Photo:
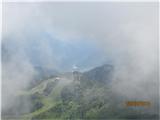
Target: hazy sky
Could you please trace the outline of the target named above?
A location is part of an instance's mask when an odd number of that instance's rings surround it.
[[[154,4],[144,3],[81,3],[43,3],[45,4],[37,3],[9,3],[4,6],[3,14],[3,18],[5,22],[3,24],[3,41],[8,41],[10,42],[5,42],[12,52],[16,51],[16,54],[22,54],[28,58],[31,62],[35,62],[49,66],[58,67],[63,66],[70,67],[74,64],[79,64],[79,66],[85,66],[82,64],[100,64],[104,62],[111,61],[113,57],[125,54],[129,51],[129,47],[135,49],[135,52],[143,51],[143,56],[145,53],[144,49],[151,45],[154,46],[155,41],[144,40],[149,37],[153,39],[152,37],[156,37],[157,23],[157,9],[158,5]],[[142,40],[139,40],[141,36],[143,36]],[[106,54],[102,53],[106,51]],[[96,53],[97,57],[94,57]]]

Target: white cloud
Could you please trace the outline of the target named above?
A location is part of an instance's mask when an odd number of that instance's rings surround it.
[[[9,3],[5,5],[3,13],[4,24],[4,37],[10,36],[12,35],[17,36],[17,44],[24,44],[28,42],[28,39],[23,38],[27,36],[24,31],[30,31],[29,33],[35,34],[36,33],[41,34],[42,30],[46,32],[52,36],[64,42],[69,42],[71,43],[76,40],[81,40],[84,38],[93,42],[99,47],[105,51],[110,60],[114,62],[116,70],[115,73],[115,83],[116,83],[113,87],[115,91],[130,97],[133,96],[141,96],[146,98],[152,94],[154,90],[152,85],[158,82],[156,76],[159,74],[157,72],[158,58],[158,3],[105,3],[101,2],[97,3],[69,3]],[[52,54],[49,48],[49,43],[43,41],[42,49],[47,50],[48,55]],[[147,83],[148,84],[152,84],[148,89],[148,94],[142,94],[147,91],[143,84]],[[54,64],[54,59],[51,59],[53,62]],[[131,85],[131,87],[127,87]]]

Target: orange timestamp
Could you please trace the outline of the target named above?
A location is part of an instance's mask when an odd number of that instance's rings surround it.
[[[146,107],[144,106],[148,107],[151,106],[151,102],[149,101],[126,101],[125,104],[127,107],[135,107],[137,106],[142,107]]]

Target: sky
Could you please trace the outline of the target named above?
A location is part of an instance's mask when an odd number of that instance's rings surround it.
[[[4,8],[4,15],[3,34],[4,41],[11,41],[6,44],[13,51],[20,51],[15,54],[23,54],[32,62],[40,62],[40,64],[50,64],[46,66],[54,66],[58,69],[65,67],[70,67],[74,64],[79,64],[83,66],[84,60],[88,64],[95,65],[97,60],[97,64],[113,60],[111,57],[114,57],[122,54],[127,50],[129,46],[141,44],[142,44],[142,47],[139,45],[139,48],[135,47],[136,51],[141,51],[150,44],[147,40],[138,41],[137,37],[135,42],[134,35],[140,37],[144,34],[150,32],[147,37],[155,36],[156,24],[156,12],[155,4],[144,3],[140,4],[132,3],[109,3],[105,4],[101,3],[56,3],[52,4],[46,3],[43,4],[39,3],[7,3]],[[148,45],[143,45],[140,41],[144,42]],[[54,63],[54,59],[57,65],[49,65]],[[99,56],[95,59],[94,53]],[[119,47],[123,42],[124,47]],[[91,59],[86,60],[86,59],[91,57]],[[118,50],[111,50],[116,48]],[[147,26],[148,29],[144,31],[145,30]],[[153,36],[148,36],[151,34]],[[139,32],[143,32],[142,34]],[[108,52],[108,54],[104,52]],[[45,63],[42,61],[46,61]],[[131,37],[133,38],[126,38]],[[79,60],[77,59],[82,58]]]
[[[13,89],[18,90],[23,88],[28,85],[29,82],[37,71],[35,70],[34,66],[41,66],[55,69],[59,71],[71,71],[75,65],[80,68],[81,71],[87,70],[106,63],[111,64],[115,67],[113,86],[112,86],[117,93],[125,96],[139,98],[151,99],[156,93],[158,86],[158,62],[158,3],[154,2],[148,3],[129,3],[125,2],[121,3],[117,2],[100,2],[96,3],[84,2],[77,3],[71,2],[52,2],[38,3],[5,3],[3,8],[2,19],[4,21],[2,25],[3,29],[2,44],[2,85],[5,87],[9,94],[13,94]],[[148,89],[148,95],[143,93]],[[2,98],[9,99],[7,95]],[[144,87],[146,86],[151,86],[148,88]]]

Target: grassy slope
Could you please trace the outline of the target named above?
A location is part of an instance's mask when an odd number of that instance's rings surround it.
[[[56,85],[52,90],[52,92],[47,96],[43,96],[42,94],[42,101],[41,101],[44,105],[43,107],[31,113],[27,114],[26,114],[23,116],[21,117],[24,118],[24,120],[27,119],[27,120],[32,118],[45,112],[52,108],[57,103],[57,99],[59,99],[61,91],[66,84],[59,84],[62,83],[62,82],[58,82],[60,83]],[[33,88],[29,91],[24,91],[19,93],[19,95],[31,95],[37,93],[43,94],[43,90],[46,88],[48,83],[53,82],[57,79],[50,79],[48,80],[47,80],[41,83],[37,86]],[[64,79],[62,79],[62,81],[66,80]]]

